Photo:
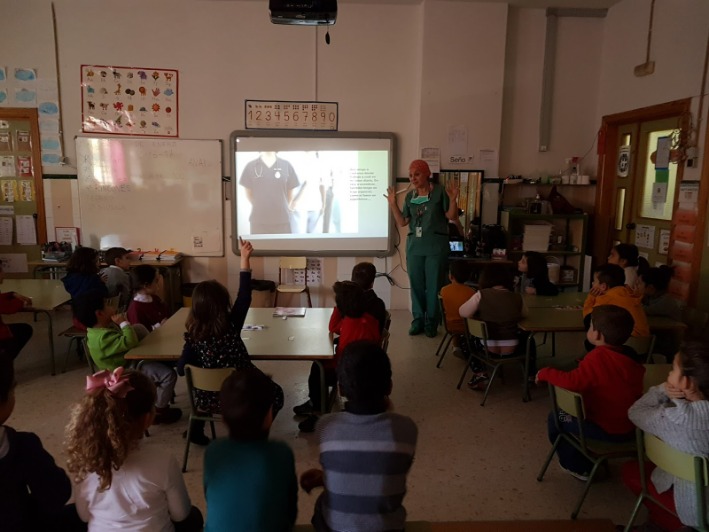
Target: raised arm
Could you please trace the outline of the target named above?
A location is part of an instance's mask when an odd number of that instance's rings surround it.
[[[239,238],[241,255],[240,258],[240,281],[238,294],[230,313],[230,320],[239,330],[243,325],[250,306],[252,297],[251,290],[251,278],[250,257],[253,251],[252,243]]]
[[[457,182],[453,181],[449,181],[446,185],[446,192],[449,198],[449,206],[446,215],[447,219],[452,221],[459,220],[458,211],[457,200],[459,193],[459,186]]]

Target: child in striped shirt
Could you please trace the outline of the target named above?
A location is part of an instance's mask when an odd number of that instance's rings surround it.
[[[417,440],[417,427],[411,418],[388,411],[390,404],[388,397],[392,390],[391,365],[388,357],[378,344],[367,341],[354,341],[345,348],[336,371],[341,393],[347,400],[344,411],[322,417],[317,426],[322,469],[311,469],[302,474],[300,481],[301,486],[308,494],[314,487],[325,486],[316,503],[312,523],[316,531],[330,531],[369,532],[379,530],[396,531],[405,529],[406,511],[402,503],[406,492],[406,477],[412,464]]]

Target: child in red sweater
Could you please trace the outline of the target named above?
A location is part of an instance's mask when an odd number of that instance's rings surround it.
[[[336,304],[330,319],[329,328],[331,336],[340,335],[332,341],[336,343],[334,359],[323,362],[325,373],[325,379],[328,386],[336,386],[336,370],[337,364],[345,347],[350,343],[357,340],[367,340],[375,342],[380,342],[381,338],[379,323],[373,316],[365,311],[365,297],[363,289],[356,283],[352,281],[336,282],[333,286]],[[309,393],[309,400],[303,404],[294,407],[294,414],[308,416],[305,420],[299,423],[299,429],[303,432],[312,432],[318,419],[314,412],[321,412],[326,405],[321,405],[321,391],[320,372],[317,364],[313,363],[308,381]]]
[[[129,305],[127,312],[128,321],[132,324],[142,324],[149,331],[159,328],[170,315],[169,309],[159,296],[163,289],[163,278],[157,269],[149,265],[139,265],[132,270],[133,285],[136,289],[135,295]]]
[[[614,442],[631,441],[635,438],[634,425],[628,418],[628,408],[643,394],[643,380],[645,369],[637,359],[637,354],[632,348],[623,345],[630,336],[633,326],[633,318],[627,310],[614,305],[604,305],[593,308],[590,327],[586,338],[596,347],[581,360],[577,369],[567,372],[545,367],[539,371],[536,378],[537,383],[546,382],[583,395],[586,417],[583,430],[587,437],[598,440]],[[582,480],[587,480],[592,464],[572,446],[561,440],[556,452],[563,470]],[[572,416],[565,413],[559,415],[559,421],[566,432],[578,433],[578,421]],[[553,412],[548,417],[548,429],[549,439],[553,443],[558,435]]]
[[[32,336],[33,332],[31,325],[24,323],[19,323],[5,324],[0,317],[0,356],[6,356],[14,360]],[[13,314],[27,307],[31,307],[32,301],[30,298],[14,292],[5,292],[0,294],[0,315],[7,314]],[[2,265],[0,263],[0,283],[2,283],[3,277]]]

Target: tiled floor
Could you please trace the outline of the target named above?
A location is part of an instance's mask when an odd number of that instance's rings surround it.
[[[507,373],[507,382],[494,387],[485,407],[478,406],[482,395],[464,388],[458,392],[455,387],[464,363],[449,353],[440,369],[436,369],[434,353],[441,338],[407,337],[410,314],[405,311],[393,311],[392,335],[389,347],[394,373],[393,401],[397,411],[412,417],[420,427],[416,460],[408,478],[408,492],[405,502],[410,519],[436,521],[522,519],[568,519],[583,485],[552,464],[543,483],[536,482],[536,475],[550,446],[546,437],[546,418],[549,406],[546,389],[533,389],[533,402],[521,402],[521,377],[512,367]],[[82,395],[87,369],[72,352],[68,372],[52,377],[48,373],[46,322],[34,323],[35,335],[17,361],[17,407],[7,424],[17,429],[36,432],[61,465],[65,460],[62,449],[64,427],[68,419],[70,405]],[[270,436],[286,441],[295,451],[297,473],[318,465],[318,449],[313,435],[300,435],[290,413],[293,406],[304,400],[309,365],[305,363],[271,362],[258,365],[273,376],[286,392],[286,406],[275,422]],[[615,475],[593,486],[579,518],[607,517],[618,523],[627,520],[634,501]],[[154,427],[144,445],[159,446],[181,460],[185,445],[181,435],[186,427],[186,421],[175,425]],[[203,449],[193,445],[185,478],[194,504],[205,510],[201,481]],[[580,335],[558,335],[557,363],[570,363],[582,351]],[[309,522],[316,495],[299,492],[298,523]],[[69,325],[69,311],[55,312],[55,332]],[[187,410],[184,379],[179,379],[177,391],[177,406]],[[61,371],[66,350],[66,338],[57,338],[57,363]],[[548,364],[549,345],[540,348],[540,364]],[[6,321],[18,321],[15,315]]]

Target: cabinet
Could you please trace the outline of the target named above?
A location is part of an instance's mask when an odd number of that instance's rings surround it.
[[[588,223],[588,214],[557,215],[551,214],[530,214],[524,211],[516,210],[502,210],[501,215],[501,224],[508,233],[508,258],[518,260],[524,252],[524,239],[525,225],[538,225],[545,224],[550,225],[551,231],[547,251],[538,251],[545,255],[550,263],[558,263],[561,271],[558,286],[562,288],[575,288],[581,292],[583,280]]]

